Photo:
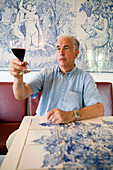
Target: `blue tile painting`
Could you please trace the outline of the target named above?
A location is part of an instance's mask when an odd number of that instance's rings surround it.
[[[45,154],[42,167],[45,168],[50,167],[55,169],[54,167],[62,163],[63,160],[63,163],[64,169],[87,169],[96,169],[101,170],[106,169],[112,169],[113,167],[113,128],[112,130],[109,126],[110,123],[111,125],[111,121],[107,121],[107,125],[106,126],[106,121],[104,122],[103,120],[103,124],[93,123],[86,124],[81,122],[74,122],[69,124],[59,125],[54,126],[54,129],[49,130],[51,134],[52,135],[48,136],[45,135],[40,138],[34,140],[33,142],[37,143],[38,144],[44,145],[44,150],[48,153],[46,154]],[[40,125],[43,126],[51,127],[53,125],[52,122],[50,122],[46,124],[41,123]]]
[[[113,0],[94,0],[37,0],[1,0],[0,3],[0,70],[8,70],[10,60],[14,57],[10,49],[10,40],[16,39],[17,43],[20,43],[20,41],[26,41],[26,51],[25,58],[29,63],[28,68],[32,70],[37,71],[44,67],[47,67],[57,63],[56,54],[56,43],[60,34],[70,34],[74,35],[79,39],[80,43],[80,52],[78,57],[75,62],[78,67],[90,72],[113,72],[113,9]]]

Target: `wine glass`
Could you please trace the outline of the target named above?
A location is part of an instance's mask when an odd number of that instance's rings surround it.
[[[10,47],[14,55],[21,61],[23,66],[24,66],[24,59],[26,48],[25,47],[25,43],[26,42],[17,40],[13,40],[11,41],[10,42]],[[25,71],[19,73],[19,75],[22,75],[30,72],[31,71],[26,69]]]

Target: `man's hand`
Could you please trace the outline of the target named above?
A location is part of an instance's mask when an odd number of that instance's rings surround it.
[[[74,121],[75,120],[75,116],[73,115],[73,111],[63,111],[59,109],[55,108],[57,109],[54,109],[48,112],[47,115],[47,120],[51,120],[53,122],[57,124],[59,124],[64,123],[62,124],[67,123]]]
[[[16,58],[15,58],[13,59],[12,59],[9,65],[10,74],[16,78],[19,78],[23,76],[19,74],[21,73],[19,72],[25,71],[27,67],[28,63],[29,62],[24,62],[24,65],[23,63],[23,62],[22,62]]]

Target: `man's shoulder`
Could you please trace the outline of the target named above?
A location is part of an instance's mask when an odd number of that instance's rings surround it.
[[[76,68],[76,73],[79,74],[77,73],[81,74],[85,74],[83,75],[90,74],[88,72],[84,70],[77,67]]]
[[[85,77],[83,78],[88,78],[88,79],[92,78],[91,74],[88,72],[84,70],[77,67],[76,66],[76,70],[75,74],[78,74],[76,75],[83,77],[81,78]]]

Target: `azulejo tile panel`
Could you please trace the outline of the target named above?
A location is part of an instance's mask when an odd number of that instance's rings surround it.
[[[63,154],[64,167],[75,167],[79,168],[98,167],[104,167],[105,165],[105,163],[103,159],[100,155],[98,150],[95,147],[93,143],[89,144],[89,143],[70,143],[62,145],[61,144],[62,154],[63,152],[62,156]]]
[[[98,124],[89,124],[91,125],[86,127],[86,128],[89,135],[94,142],[98,142],[102,143],[113,142],[113,132],[112,134],[113,130],[107,126],[105,126]]]
[[[106,143],[104,144],[100,143],[96,143],[97,150],[99,151],[105,162],[106,166],[111,166],[113,169],[113,147],[112,143]]]
[[[86,169],[112,169],[113,167],[113,145],[112,147],[113,139],[113,128],[109,126],[113,126],[113,120],[108,118],[99,118],[77,122],[73,122],[68,124],[57,125],[51,122],[46,120],[45,117],[33,118],[28,132],[28,136],[24,146],[22,156],[19,165],[18,169],[24,169],[22,168],[30,169],[31,167],[35,169],[39,168],[40,169],[44,168],[45,169],[67,169],[65,170],[72,169],[81,169],[79,170]],[[28,164],[25,163],[28,162]]]
[[[43,169],[41,168],[47,169],[51,168],[51,170],[54,166],[55,169],[59,168],[57,169],[63,168],[63,165],[62,164],[60,151],[58,146],[54,147],[57,149],[55,151],[54,149],[54,154],[50,152],[50,149],[49,151],[45,151],[45,149],[47,150],[44,145],[26,145],[24,148],[23,152],[19,165],[18,169],[25,169],[29,170],[34,169]],[[45,152],[45,156],[44,154]]]
[[[57,64],[56,53],[56,43],[59,35],[63,33],[64,34],[72,34],[76,36],[80,41],[80,51],[78,59],[76,61],[77,66],[91,72],[113,72],[113,23],[113,4],[112,0],[107,0],[101,1],[95,0],[56,0],[37,0],[10,0],[12,1],[5,0],[1,0],[0,5],[0,45],[2,49],[2,53],[0,53],[0,70],[8,70],[10,60],[14,57],[10,49],[9,40],[16,39],[18,44],[21,40],[25,40],[26,44],[26,53],[25,57],[29,62],[28,68],[32,70],[38,71],[42,68],[55,64]]]

